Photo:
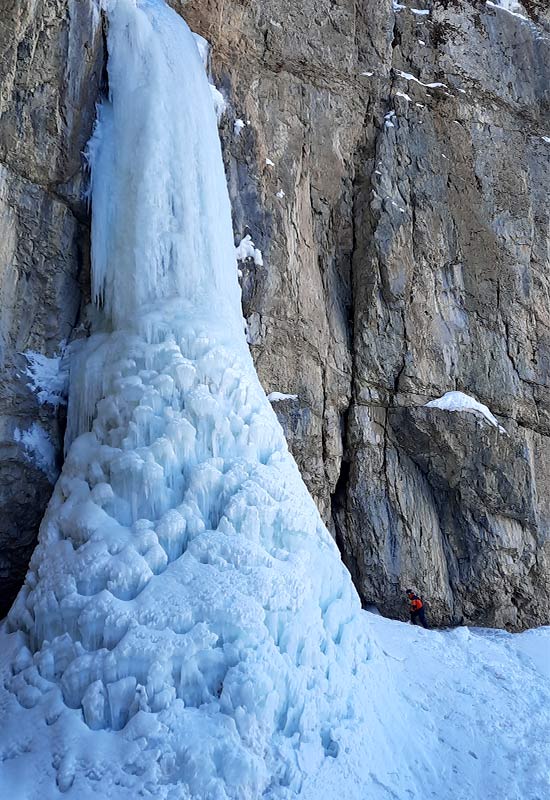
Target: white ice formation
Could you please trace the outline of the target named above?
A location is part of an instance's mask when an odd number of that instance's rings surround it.
[[[245,261],[250,259],[257,266],[263,266],[263,256],[261,251],[255,245],[250,235],[246,234],[240,241],[235,250],[235,254],[237,261]]]
[[[40,405],[46,404],[56,407],[60,405],[66,405],[69,375],[69,362],[66,352],[66,343],[64,340],[60,346],[60,354],[48,357],[41,353],[29,350],[23,354],[27,360],[27,367],[24,372],[30,379],[27,385],[36,396]]]
[[[300,789],[305,762],[310,770],[338,752],[338,731],[353,715],[354,671],[367,652],[358,627],[360,605],[350,579],[289,454],[282,430],[257,378],[244,336],[229,202],[209,84],[194,40],[183,20],[160,0],[113,0],[107,4],[110,99],[102,103],[91,144],[93,297],[99,308],[94,333],[72,360],[66,462],[42,525],[26,581],[9,615],[3,650],[10,653],[8,691],[0,692],[4,734],[11,750],[0,753],[0,797],[56,798],[58,790],[75,799],[153,797],[157,800],[286,797]]]

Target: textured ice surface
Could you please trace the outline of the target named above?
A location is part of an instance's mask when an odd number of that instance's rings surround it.
[[[354,673],[367,648],[359,627],[360,605],[348,575],[289,454],[280,425],[258,381],[245,340],[228,196],[211,93],[195,41],[183,21],[159,0],[119,0],[109,5],[109,101],[103,102],[91,145],[93,296],[101,309],[93,336],[75,353],[71,366],[66,462],[47,512],[25,584],[8,617],[8,630],[18,632],[3,702],[11,737],[31,719],[41,721],[39,747],[14,744],[14,757],[3,755],[0,784],[13,797],[54,797],[58,789],[74,797],[135,797],[138,790],[156,798],[257,798],[299,791],[303,774],[337,752],[338,729],[352,720]],[[41,774],[35,787],[24,775]]]

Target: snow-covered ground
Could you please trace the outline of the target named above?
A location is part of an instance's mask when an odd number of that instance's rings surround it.
[[[493,630],[459,628],[447,631],[428,631],[362,611],[362,624],[371,643],[359,668],[354,699],[356,718],[332,727],[333,746],[320,763],[303,752],[299,761],[304,781],[299,795],[279,787],[265,797],[309,800],[415,800],[547,800],[550,795],[550,627],[515,635]],[[0,749],[0,796],[16,800],[41,800],[65,797],[77,800],[133,800],[137,797],[211,799],[225,795],[173,793],[159,779],[143,738],[132,741],[129,732],[92,731],[83,723],[82,716],[66,708],[57,697],[22,714],[13,695],[0,692],[0,714],[4,720]],[[158,746],[163,725],[153,715],[144,713],[134,724]],[[4,648],[0,656],[1,671],[8,671],[15,656],[17,633],[3,639]],[[208,763],[208,752],[201,753],[201,740],[184,748],[184,757],[194,759],[198,772]],[[45,759],[45,743],[53,739],[53,754]],[[209,741],[208,713],[204,721],[204,745]],[[240,792],[228,796],[259,798],[260,794]],[[219,770],[231,768],[231,758],[227,764],[219,763]],[[69,787],[62,795],[56,786]]]
[[[287,449],[283,432],[258,380],[245,339],[229,204],[212,95],[196,43],[184,22],[160,0],[109,0],[109,101],[103,102],[89,151],[92,169],[92,287],[97,306],[93,335],[72,354],[68,411],[67,458],[43,523],[25,584],[0,634],[0,798],[14,800],[261,800],[367,798],[543,800],[549,796],[550,691],[545,663],[548,630],[517,637],[497,633],[424,631],[362,612],[350,578]]]
[[[517,635],[495,630],[459,628],[442,631],[427,630],[364,612],[370,640],[374,642],[372,654],[361,672],[363,689],[356,699],[364,718],[341,737],[339,758],[325,761],[320,771],[306,780],[301,800],[427,800],[547,800],[550,796],[550,628],[542,628]]]

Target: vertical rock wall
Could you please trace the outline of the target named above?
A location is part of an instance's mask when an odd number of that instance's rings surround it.
[[[95,6],[86,0],[44,0],[36,2],[3,0],[0,4],[0,617],[8,609],[25,573],[43,511],[51,493],[60,455],[63,424],[63,411],[40,402],[29,386],[27,351],[53,356],[70,336],[77,321],[88,259],[87,210],[81,198],[82,174],[82,150],[91,131],[103,60],[100,16]]]
[[[548,297],[549,221],[546,199],[550,185],[550,82],[549,13],[542,3],[529,2],[512,13],[481,1],[452,0],[393,4],[376,0],[288,4],[281,1],[185,3],[184,14],[214,45],[214,74],[230,102],[223,135],[238,238],[248,232],[264,254],[264,267],[243,266],[243,291],[252,349],[265,389],[299,395],[276,406],[305,479],[334,533],[366,603],[377,603],[385,614],[404,615],[402,589],[410,583],[428,597],[433,621],[518,626],[550,622],[549,561]],[[507,437],[473,416],[421,408],[425,402],[450,390],[461,390],[488,404],[507,430]]]

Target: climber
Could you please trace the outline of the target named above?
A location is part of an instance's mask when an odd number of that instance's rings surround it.
[[[405,591],[409,602],[411,624],[419,624],[427,629],[428,625],[426,620],[425,613],[424,604],[421,598],[410,589]]]

